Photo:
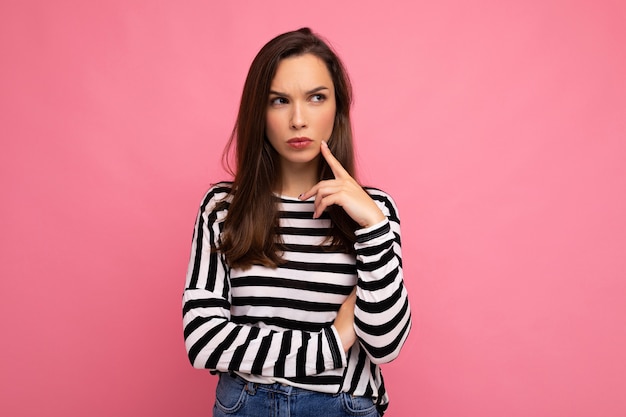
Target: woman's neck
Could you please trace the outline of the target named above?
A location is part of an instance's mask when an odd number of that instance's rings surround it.
[[[275,190],[280,194],[289,197],[297,197],[312,188],[318,181],[319,176],[317,166],[318,168],[317,160],[315,163],[286,165],[281,166],[281,183],[279,189]]]

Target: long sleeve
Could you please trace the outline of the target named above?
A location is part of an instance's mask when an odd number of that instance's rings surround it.
[[[195,223],[189,264],[183,298],[183,319],[185,344],[190,362],[197,368],[205,368],[220,371],[237,371],[248,374],[282,378],[305,377],[335,370],[339,376],[347,362],[337,332],[330,324],[315,332],[296,330],[277,330],[245,324],[238,324],[231,320],[231,284],[229,278],[230,270],[222,255],[215,250],[227,210],[217,209],[217,203],[225,198],[230,189],[228,183],[221,183],[210,189],[203,201]]]
[[[389,362],[397,357],[409,333],[411,325],[411,314],[408,296],[403,280],[401,249],[400,223],[397,209],[391,197],[379,190],[367,189],[387,218],[376,225],[356,231],[357,242],[355,243],[358,279],[357,290],[357,301],[355,311],[355,329],[360,342],[372,362],[377,364]]]

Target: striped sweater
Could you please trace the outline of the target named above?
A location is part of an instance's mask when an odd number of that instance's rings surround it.
[[[355,255],[333,250],[324,242],[331,220],[324,216],[313,220],[313,199],[305,201],[287,197],[278,197],[279,218],[278,233],[283,242],[285,263],[274,269],[256,265],[246,270],[230,268],[222,255],[210,248],[217,245],[227,211],[227,206],[217,210],[215,205],[226,198],[232,184],[224,182],[213,186],[204,197],[196,220],[183,299],[183,319],[185,344],[192,366],[219,372],[235,372],[248,381],[262,383],[281,383],[326,393],[348,392],[357,396],[371,396],[382,414],[389,403],[379,365],[395,359],[408,335],[411,324],[409,301],[403,282],[399,219],[395,203],[385,192],[367,187],[368,192],[386,216],[385,220],[373,226],[356,231]],[[356,284],[358,290],[355,311],[355,328],[358,340],[346,354],[333,323],[339,308]]]

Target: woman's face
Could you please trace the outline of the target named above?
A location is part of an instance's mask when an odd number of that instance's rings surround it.
[[[328,140],[333,130],[336,108],[334,85],[330,74],[324,62],[311,53],[283,59],[279,64],[271,85],[266,116],[266,135],[271,144],[281,157],[281,163],[284,169],[290,165],[309,164],[313,166],[320,154],[321,142]]]

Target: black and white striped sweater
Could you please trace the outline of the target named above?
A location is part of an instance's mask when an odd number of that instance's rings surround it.
[[[372,396],[382,414],[387,407],[388,399],[379,365],[395,359],[408,335],[411,324],[409,301],[403,282],[399,218],[394,201],[384,192],[371,188],[366,188],[387,218],[379,224],[356,231],[356,256],[329,250],[327,245],[322,245],[330,224],[329,217],[313,218],[313,200],[303,201],[294,198],[279,197],[279,233],[285,248],[285,263],[276,268],[254,266],[246,270],[230,268],[221,254],[210,249],[218,240],[228,208],[216,211],[216,204],[226,198],[232,184],[224,182],[212,187],[203,199],[196,221],[183,299],[184,338],[189,358],[193,366],[221,372],[235,372],[248,381],[262,383],[282,383],[326,393],[349,392],[355,396]],[[337,332],[333,325],[339,307],[357,284],[357,301],[355,309],[355,326],[358,342],[345,354]]]

